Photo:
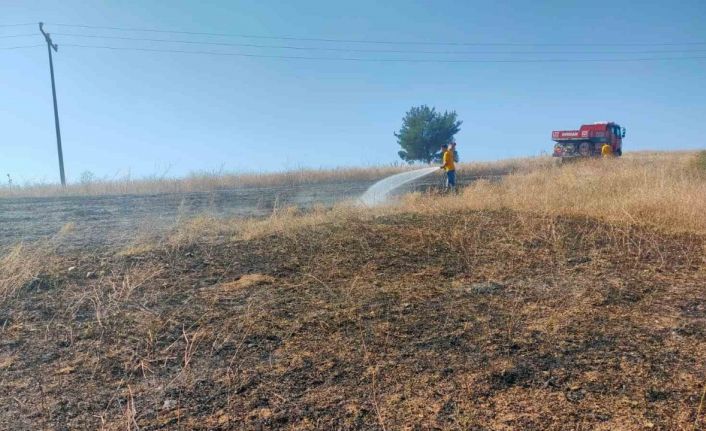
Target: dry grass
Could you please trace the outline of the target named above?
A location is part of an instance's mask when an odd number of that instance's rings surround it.
[[[304,228],[328,223],[341,224],[351,219],[367,215],[379,214],[390,211],[364,209],[352,203],[342,203],[329,208],[322,206],[317,206],[305,212],[295,207],[288,207],[277,209],[272,212],[270,216],[262,218],[232,218],[224,219],[213,216],[205,215],[185,220],[176,226],[165,238],[164,244],[173,248],[188,246],[200,242],[213,242],[225,239],[236,240],[250,240],[274,234],[281,235],[287,235],[294,234]],[[147,238],[148,243],[154,240]]]
[[[206,172],[194,173],[182,178],[157,177],[135,178],[128,177],[116,179],[92,179],[88,181],[71,183],[64,189],[55,184],[29,184],[22,186],[0,187],[0,196],[9,197],[37,197],[66,195],[71,196],[117,195],[166,193],[186,193],[239,188],[254,187],[294,186],[301,184],[314,184],[326,182],[371,181],[409,168],[405,166],[391,166],[389,167],[349,168],[311,170],[305,169],[269,174],[258,174],[254,173],[234,174],[219,172]]]
[[[706,380],[706,227],[703,220],[705,179],[696,154],[644,154],[617,160],[551,166],[542,158],[498,182],[478,182],[457,195],[415,194],[398,205],[371,209],[342,205],[303,212],[295,208],[278,209],[268,218],[223,220],[204,216],[184,222],[169,235],[125,250],[86,251],[58,257],[54,265],[33,249],[15,249],[0,268],[6,294],[0,302],[0,428],[31,429],[367,429],[500,429],[693,430],[705,427],[703,396]],[[607,191],[605,183],[621,186]]]
[[[64,263],[78,269],[53,275],[54,282],[40,289],[24,289],[1,304],[0,387],[0,428],[207,429],[440,429],[663,429],[688,430],[705,424],[697,414],[706,372],[701,360],[706,353],[704,303],[706,283],[704,237],[692,234],[667,234],[645,228],[607,224],[590,219],[501,211],[443,210],[434,213],[351,213],[269,234],[260,232],[249,239],[183,237],[176,246],[166,244],[142,255],[123,257],[107,254],[66,256]]]
[[[75,227],[70,223],[64,226],[56,235],[45,240],[30,244],[19,243],[7,250],[4,254],[0,255],[0,304],[15,295],[19,289],[23,287],[34,288],[46,281],[46,275],[56,271],[59,258],[58,254],[59,244]]]
[[[695,169],[701,174],[699,175],[706,175],[706,150],[705,150],[698,152],[695,157],[693,162],[694,168]]]
[[[200,192],[229,189],[257,187],[291,187],[327,183],[372,182],[393,174],[416,168],[405,165],[360,168],[314,169],[305,169],[266,174],[232,174],[220,172],[195,173],[183,178],[152,177],[137,179],[128,177],[120,179],[93,179],[82,182],[70,183],[65,189],[56,184],[40,183],[15,186],[0,185],[0,198],[21,197],[72,196],[121,195],[167,193],[183,193]],[[484,163],[462,163],[460,167],[477,175],[497,175],[529,169],[550,164],[551,160],[545,157],[538,158],[514,159]]]
[[[43,255],[38,248],[30,248],[21,244],[13,247],[4,255],[0,259],[0,298],[6,298],[15,294],[16,290],[30,280],[36,277],[39,270]]]
[[[558,165],[542,158],[475,166],[462,168],[482,176],[495,171],[507,170],[511,172],[499,181],[480,179],[464,189],[459,195],[439,195],[435,193],[413,193],[404,197],[401,203],[375,208],[360,208],[355,202],[341,203],[330,208],[319,206],[306,211],[293,207],[276,209],[269,217],[223,219],[211,216],[202,216],[186,220],[171,233],[166,241],[170,246],[187,245],[202,241],[211,241],[225,238],[247,240],[273,234],[284,235],[308,227],[325,223],[344,224],[352,218],[365,219],[402,212],[433,214],[463,210],[511,210],[553,216],[563,215],[592,217],[616,224],[653,226],[668,231],[706,234],[706,168],[701,168],[699,162],[705,153],[642,153],[629,155],[617,160],[592,160],[563,165]]]
[[[594,217],[611,223],[648,225],[671,231],[706,233],[706,182],[705,153],[684,152],[680,153],[634,153],[615,160],[592,160],[560,166],[548,158],[522,159],[462,165],[460,169],[481,177],[501,172],[510,172],[501,181],[479,180],[463,190],[459,196],[439,196],[432,194],[411,194],[399,205],[372,209],[360,208],[351,203],[342,203],[331,208],[315,207],[304,212],[295,207],[277,208],[268,218],[224,219],[206,215],[182,221],[166,238],[143,235],[119,251],[124,256],[138,255],[163,246],[178,247],[204,241],[210,242],[228,239],[246,240],[273,234],[283,235],[323,223],[345,224],[351,217],[366,218],[403,211],[430,214],[455,210],[489,210],[507,209],[546,215],[565,215]],[[27,247],[20,245],[4,256],[0,268],[0,287],[6,291],[13,290],[35,275],[36,263],[44,257],[41,253],[28,252]],[[322,181],[334,175],[334,171],[301,172],[300,181]],[[384,171],[363,169],[349,172],[336,179],[342,181],[362,174],[376,176]],[[272,183],[280,182],[289,174],[262,176]],[[32,249],[50,252],[52,247],[39,246]],[[217,184],[226,184],[228,176],[220,176]],[[178,187],[196,187],[187,181]],[[69,193],[85,193],[77,189],[70,189]],[[149,187],[161,187],[159,182]]]
[[[460,196],[441,199],[430,199],[418,194],[407,198],[404,209],[412,211],[434,212],[441,208],[452,209],[508,209],[548,215],[566,215],[595,217],[612,223],[649,225],[673,231],[706,232],[706,175],[698,163],[704,153],[660,153],[635,155],[611,160],[590,160],[562,166],[552,166],[511,174],[498,181],[480,180],[467,187]]]

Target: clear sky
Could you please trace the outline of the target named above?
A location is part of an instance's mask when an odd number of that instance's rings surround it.
[[[581,123],[612,119],[627,128],[625,150],[650,149],[668,150],[706,148],[706,59],[642,62],[439,63],[308,60],[79,48],[70,44],[292,56],[386,59],[505,60],[534,59],[616,59],[658,57],[706,57],[706,1],[413,1],[409,0],[303,1],[47,1],[0,1],[0,25],[43,22],[60,48],[54,58],[67,177],[73,182],[86,170],[101,177],[185,174],[200,170],[271,171],[297,168],[388,164],[398,160],[394,133],[407,109],[423,103],[441,110],[456,110],[464,123],[457,138],[461,160],[485,160],[532,155],[551,150],[550,130],[577,128]],[[58,181],[53,115],[46,46],[20,49],[0,49],[0,174],[10,173],[17,181]],[[379,41],[535,44],[531,45],[435,45],[342,43],[126,31],[59,26],[55,23],[265,36]],[[76,37],[72,34],[286,46],[412,51],[408,53],[347,52],[186,44]],[[0,48],[44,43],[35,24],[28,26],[0,26]],[[516,51],[560,51],[552,54],[522,53]],[[455,51],[450,54],[428,54],[419,51]],[[689,42],[693,45],[659,45]],[[30,37],[5,37],[33,33]]]

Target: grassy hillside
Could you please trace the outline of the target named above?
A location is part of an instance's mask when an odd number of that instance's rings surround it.
[[[505,208],[519,211],[553,215],[563,214],[595,217],[611,222],[622,224],[636,223],[650,225],[669,230],[706,233],[706,155],[705,151],[700,153],[647,153],[628,155],[622,158],[609,160],[593,160],[560,167],[546,166],[510,174],[500,182],[478,181],[463,191],[462,196],[442,202],[425,199],[411,200],[409,208],[425,207],[427,211],[433,211],[440,206],[462,209],[496,209]]]
[[[57,240],[17,247],[0,259],[0,406],[0,429],[390,429],[695,430],[706,426],[704,395],[706,384],[706,234],[706,175],[696,154],[657,154],[555,167],[544,165],[514,173],[499,182],[478,182],[455,196],[420,194],[407,197],[400,205],[369,210],[348,206],[302,212],[294,208],[278,211],[269,218],[221,220],[205,217],[187,221],[169,235],[105,249],[60,254]]]

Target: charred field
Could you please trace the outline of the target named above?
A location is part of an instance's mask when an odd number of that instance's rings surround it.
[[[706,239],[702,234],[670,232],[653,227],[612,223],[589,217],[536,214],[509,210],[451,209],[432,213],[403,211],[376,215],[353,215],[246,239],[224,236],[166,244],[124,254],[108,248],[72,251],[41,260],[40,270],[0,298],[0,429],[344,429],[573,430],[704,429],[703,393],[706,383]]]

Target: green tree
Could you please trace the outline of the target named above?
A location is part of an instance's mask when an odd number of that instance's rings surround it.
[[[87,170],[82,172],[80,178],[80,183],[86,185],[88,185],[92,183],[96,180],[96,175],[92,172]]]
[[[405,115],[401,129],[394,134],[402,149],[398,153],[401,159],[409,163],[420,161],[427,163],[440,160],[440,146],[451,142],[455,134],[459,132],[462,121],[457,120],[457,115],[455,111],[440,113],[433,108],[424,105],[416,107],[412,107]]]

